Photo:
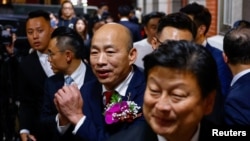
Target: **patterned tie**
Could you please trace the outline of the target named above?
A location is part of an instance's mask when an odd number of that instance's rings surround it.
[[[111,97],[113,93],[113,91],[105,91],[104,94],[105,98],[105,100],[106,106],[109,102],[110,104]]]
[[[74,80],[69,76],[65,78],[65,83],[66,85],[70,85]]]

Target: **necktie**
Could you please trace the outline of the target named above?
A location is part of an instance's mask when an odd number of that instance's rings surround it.
[[[66,85],[70,85],[74,80],[69,76],[65,78],[65,83]]]
[[[105,91],[104,94],[105,98],[105,100],[106,106],[109,102],[110,104],[111,97],[113,93],[113,91]]]

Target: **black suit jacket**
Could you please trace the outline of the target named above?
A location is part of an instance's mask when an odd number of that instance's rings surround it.
[[[55,75],[48,78],[45,83],[45,87],[44,101],[42,109],[41,118],[42,127],[46,133],[46,137],[47,136],[51,137],[46,141],[52,140],[50,141],[60,140],[59,137],[60,135],[57,129],[55,118],[58,112],[54,104],[54,101],[53,101],[55,93],[61,88],[64,86],[64,75],[62,74],[55,74]],[[83,85],[89,81],[96,79],[96,78],[92,72],[92,71],[89,65],[85,64],[86,68],[85,76]],[[72,127],[71,127],[69,128],[74,128]]]
[[[26,129],[30,130],[31,134],[35,135],[38,140],[42,140],[43,134],[42,136],[43,132],[38,128],[40,127],[39,123],[39,119],[41,111],[41,108],[44,91],[44,83],[47,78],[47,76],[44,70],[43,69],[36,51],[34,51],[23,59],[20,63],[19,70],[19,76],[18,91],[20,95],[20,108],[19,115],[20,129]]]

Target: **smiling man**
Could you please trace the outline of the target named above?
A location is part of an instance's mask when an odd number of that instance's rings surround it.
[[[140,141],[206,141],[211,140],[212,134],[208,134],[212,131],[211,129],[212,123],[202,118],[211,112],[213,108],[214,100],[218,82],[216,64],[209,52],[200,45],[190,42],[182,40],[183,41],[169,41],[165,42],[158,47],[158,49],[145,56],[144,63],[145,73],[147,77],[147,82],[144,96],[143,113],[146,120],[146,124],[141,124],[132,129],[118,133],[109,139],[108,141],[127,141],[131,140]]]
[[[133,41],[129,30],[125,26],[114,23],[110,23],[102,26],[101,28],[97,30],[92,39],[92,42],[90,50],[90,63],[93,71],[98,80],[94,80],[88,83],[79,91],[73,86],[65,86],[56,93],[55,98],[60,111],[66,118],[66,120],[63,119],[59,122],[67,124],[69,123],[75,127],[73,133],[75,137],[81,140],[95,140],[102,141],[116,133],[138,124],[144,120],[142,116],[134,119],[133,122],[125,122],[119,119],[117,123],[109,124],[105,122],[105,117],[103,114],[105,110],[105,106],[104,102],[107,103],[108,99],[103,97],[106,91],[112,91],[116,93],[118,97],[125,101],[134,101],[138,106],[142,107],[142,104],[145,87],[145,81],[143,72],[138,67],[133,64],[136,58],[137,53],[133,46]],[[140,108],[138,112],[142,112]]]

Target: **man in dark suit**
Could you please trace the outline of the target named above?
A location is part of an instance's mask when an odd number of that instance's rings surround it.
[[[47,55],[48,51],[47,50],[51,34],[53,30],[50,25],[50,21],[49,14],[46,12],[38,10],[39,11],[34,11],[29,13],[28,18],[26,22],[26,31],[28,40],[31,46],[34,51],[23,59],[20,63],[20,70],[18,87],[19,87],[18,91],[20,95],[20,109],[19,113],[20,131],[21,141],[27,141],[27,136],[33,140],[43,140],[44,136],[43,131],[39,129],[40,125],[39,126],[39,121],[42,103],[44,92],[44,83],[46,78],[53,75],[53,72],[49,63],[47,59]]]
[[[119,6],[118,9],[118,15],[120,19],[119,23],[123,25],[129,29],[133,37],[133,42],[134,42],[138,41],[142,39],[141,32],[140,33],[141,29],[139,25],[134,23],[130,21],[129,22],[129,17],[131,10],[131,8],[127,5],[121,5],[123,6]]]
[[[51,141],[57,140],[57,125],[58,117],[61,116],[56,109],[54,102],[54,96],[57,91],[65,85],[67,85],[67,80],[69,77],[73,80],[69,83],[73,83],[77,85],[78,89],[81,89],[85,83],[91,80],[96,79],[89,65],[84,63],[81,58],[83,50],[83,45],[81,37],[73,29],[66,27],[59,27],[54,30],[51,36],[51,39],[49,43],[48,54],[49,54],[48,59],[51,64],[53,70],[56,74],[48,79],[45,83],[45,90],[44,101],[41,116],[41,121],[44,129],[47,133],[46,136],[50,136]]]
[[[232,74],[229,68],[223,60],[222,51],[210,45],[208,41],[206,39],[206,35],[208,31],[211,24],[212,17],[211,14],[207,8],[202,5],[198,4],[194,2],[194,3],[189,4],[184,7],[180,9],[180,11],[186,13],[193,20],[197,27],[197,34],[195,40],[195,42],[202,45],[207,49],[208,49],[214,58],[216,62],[218,70],[218,74],[220,82],[221,91],[218,91],[215,105],[214,107],[214,111],[208,116],[214,123],[218,124],[222,124],[224,115],[223,114],[223,105],[224,99],[227,95],[232,78]]]
[[[128,101],[136,102],[137,106],[142,106],[143,96],[145,88],[145,82],[144,75],[140,69],[133,64],[136,58],[137,53],[133,46],[133,42],[128,29],[122,25],[114,23],[110,23],[102,26],[93,36],[90,54],[90,63],[93,71],[98,80],[95,80],[88,83],[81,89],[81,92],[73,86],[65,86],[55,94],[55,98],[58,109],[66,118],[59,118],[59,121],[65,125],[69,123],[75,126],[73,134],[75,134],[75,138],[79,138],[82,140],[97,140],[101,141],[105,140],[110,136],[120,131],[136,125],[145,119],[140,115],[141,109],[130,118],[128,117],[122,117],[115,122],[111,124],[107,121],[108,119],[107,111],[105,102],[108,102],[108,98],[103,98],[104,93],[107,91],[116,91],[116,94],[112,94],[111,103],[115,104],[113,101],[120,98],[123,102]],[[65,132],[73,132],[69,130]],[[115,119],[112,115],[112,120]],[[122,109],[118,108],[120,110],[124,112]]]
[[[141,141],[156,141],[171,140],[176,141],[180,140],[185,141],[189,141],[193,140],[198,141],[204,141],[211,140],[212,134],[210,134],[212,125],[207,123],[207,121],[203,120],[203,117],[212,111],[216,92],[218,86],[217,69],[216,64],[211,54],[204,48],[197,44],[183,40],[181,41],[173,41],[169,40],[159,46],[158,49],[145,56],[144,63],[145,73],[147,77],[147,82],[144,96],[143,113],[146,120],[146,123],[139,124],[138,126],[116,134],[106,141],[126,141],[130,140]]]
[[[242,21],[237,23],[239,24],[231,30],[225,35],[223,43],[224,56],[225,60],[232,72],[234,77],[233,77],[230,90],[225,100],[225,106],[224,104],[225,112],[225,121],[227,125],[240,126],[245,126],[250,127],[250,105],[249,101],[250,97],[249,95],[250,85],[250,32],[250,23],[246,21]]]
[[[197,34],[195,40],[195,42],[202,45],[208,49],[210,51],[214,58],[217,64],[219,77],[221,89],[221,95],[225,98],[228,92],[230,84],[230,82],[232,78],[232,74],[229,68],[224,61],[222,55],[222,51],[217,48],[213,47],[211,44],[210,45],[206,39],[206,35],[209,30],[209,28],[211,24],[212,18],[211,14],[207,8],[194,2],[194,3],[189,4],[184,7],[180,9],[180,12],[186,13],[195,23],[197,27]]]

